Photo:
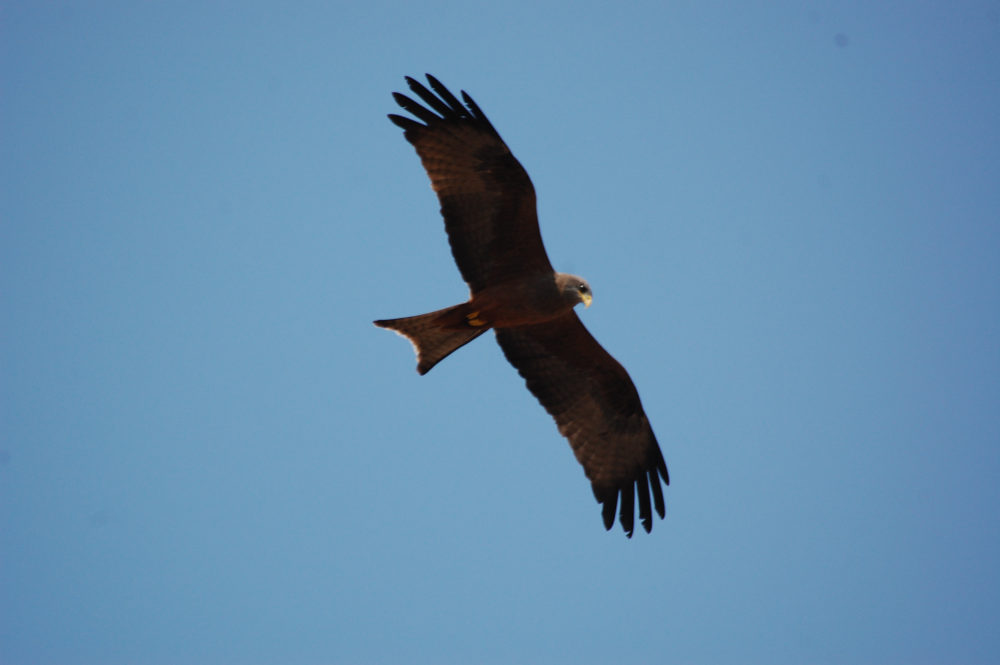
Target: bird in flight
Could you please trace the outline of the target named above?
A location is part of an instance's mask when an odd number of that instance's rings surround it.
[[[417,119],[390,114],[389,119],[404,130],[404,138],[414,146],[438,196],[454,260],[471,293],[468,302],[421,315],[374,321],[375,325],[396,331],[410,340],[417,354],[417,369],[421,376],[454,351],[492,328],[504,355],[526,381],[527,387],[554,419],[561,434],[567,438],[601,505],[604,528],[611,530],[616,514],[628,538],[633,534],[636,497],[642,526],[648,533],[653,528],[652,508],[663,519],[666,509],[661,484],[670,484],[666,465],[634,385],[625,369],[592,337],[573,310],[578,303],[591,306],[592,290],[584,278],[554,271],[545,251],[538,226],[535,193],[531,180],[477,104],[462,90],[464,104],[433,76],[427,75],[430,90],[413,78],[405,77],[410,89],[425,105],[399,93],[392,94],[397,104]]]

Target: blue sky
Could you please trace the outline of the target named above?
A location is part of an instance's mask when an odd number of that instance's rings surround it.
[[[3,3],[0,12],[0,656],[4,664],[229,663],[987,663],[998,653],[1000,530],[1000,10],[999,3],[383,3],[52,3]],[[598,506],[568,446],[488,335],[419,377],[410,346],[370,321],[438,309],[466,298],[428,182],[414,152],[384,115],[396,110],[389,94],[425,71],[473,95],[534,179],[544,239],[554,265],[589,279],[596,299],[581,317],[597,338],[631,371],[672,472],[665,520],[630,540],[602,528]]]

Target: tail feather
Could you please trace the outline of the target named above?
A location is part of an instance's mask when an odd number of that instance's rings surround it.
[[[457,349],[473,340],[487,330],[489,326],[474,326],[468,323],[469,303],[458,305],[422,315],[393,319],[374,321],[374,325],[392,330],[405,337],[413,344],[418,360],[417,370],[421,375],[425,374],[435,365]]]

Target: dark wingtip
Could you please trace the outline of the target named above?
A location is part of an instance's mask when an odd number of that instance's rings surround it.
[[[488,128],[492,133],[499,135],[495,128],[485,114],[471,96],[462,89],[461,94],[466,105],[474,117]]]
[[[631,483],[629,483],[621,489],[621,503],[619,515],[619,520],[622,527],[628,537],[631,538],[634,530],[635,502],[635,490]]]
[[[625,534],[629,538],[633,537],[637,515],[645,533],[651,533],[654,524],[653,509],[661,518],[665,517],[665,502],[659,479],[657,466],[644,471],[632,481],[615,488],[592,486],[595,497],[602,506],[602,519],[606,530],[611,530],[617,517]]]
[[[407,132],[424,128],[425,126],[409,118],[408,118],[394,114],[388,114],[387,116],[390,121]]]
[[[615,519],[616,507],[615,503],[604,503],[602,510],[602,517],[604,526],[607,531],[611,530],[614,524]]]
[[[440,80],[431,74],[425,72],[424,75],[432,87],[433,88],[444,87]]]
[[[460,91],[460,95],[465,104],[453,94],[433,75],[426,73],[426,78],[430,86],[430,90],[413,77],[403,76],[409,89],[427,105],[426,107],[399,92],[391,93],[397,104],[425,124],[421,124],[410,119],[395,115],[389,115],[391,121],[407,130],[426,127],[442,121],[470,121],[500,137],[496,130],[476,103],[464,90]]]
[[[652,515],[649,489],[646,471],[639,472],[636,482],[636,487],[638,498],[640,519],[645,532],[650,533],[652,528]]]
[[[602,506],[602,518],[605,529],[610,531],[614,524],[617,508],[618,491],[612,490],[600,489],[594,485],[592,488],[596,499]]]
[[[655,469],[648,471],[650,488],[652,489],[655,509],[661,519],[665,517],[665,505],[662,488],[660,484],[659,478]]]

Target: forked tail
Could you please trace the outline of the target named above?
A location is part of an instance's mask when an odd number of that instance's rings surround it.
[[[470,315],[471,309],[468,302],[422,315],[393,319],[374,321],[375,326],[390,329],[405,337],[413,344],[418,360],[417,370],[421,375],[425,374],[435,365],[454,351],[471,341],[489,329],[489,325],[475,325],[481,323],[475,317]]]

